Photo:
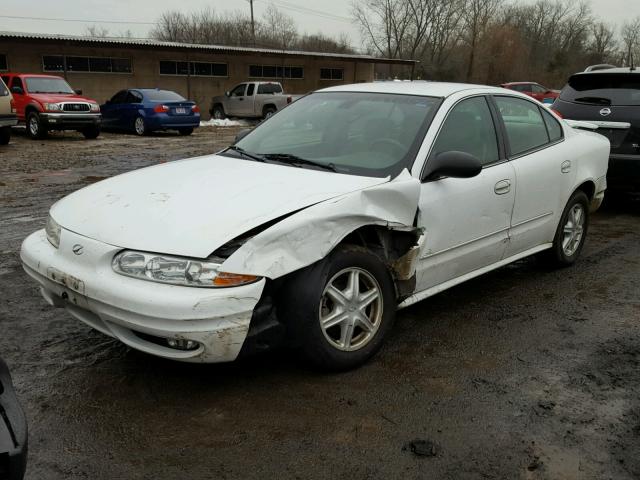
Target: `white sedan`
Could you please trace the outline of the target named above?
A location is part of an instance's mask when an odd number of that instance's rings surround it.
[[[37,281],[46,300],[94,328],[138,350],[170,359],[195,362],[222,362],[281,344],[292,346],[317,367],[345,370],[362,364],[379,350],[393,323],[396,311],[455,285],[519,259],[538,253],[559,266],[572,264],[582,251],[591,212],[600,205],[605,191],[609,144],[606,137],[572,128],[539,103],[517,92],[491,87],[426,82],[346,85],[315,92],[292,104],[219,153],[141,169],[91,185],[57,202],[51,209],[46,228],[26,238],[20,255],[26,272]]]

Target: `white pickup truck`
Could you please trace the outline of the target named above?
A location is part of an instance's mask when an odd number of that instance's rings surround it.
[[[299,97],[284,94],[283,89],[281,84],[277,82],[246,82],[237,85],[231,91],[227,91],[224,95],[213,97],[210,110],[211,117],[214,119],[223,119],[227,117],[267,118],[286,106]]]

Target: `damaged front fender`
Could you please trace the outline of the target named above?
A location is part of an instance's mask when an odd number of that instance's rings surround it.
[[[405,170],[392,181],[343,195],[307,208],[285,219],[250,239],[227,259],[222,266],[222,270],[242,274],[250,274],[275,279],[312,264],[322,259],[329,253],[350,233],[364,226],[374,225],[403,230],[412,229],[417,209],[420,190],[420,182]],[[398,266],[403,273],[403,278],[407,276],[407,264]],[[415,262],[409,258],[407,263],[415,268]]]

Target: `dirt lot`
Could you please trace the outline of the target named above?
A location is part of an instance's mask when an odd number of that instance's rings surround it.
[[[104,177],[148,165],[216,151],[234,138],[235,128],[206,128],[186,139],[169,133],[145,138],[106,134],[91,142],[72,132],[35,142],[18,135],[9,147],[0,149],[0,355],[9,363],[31,425],[28,479],[261,479],[265,478],[544,479],[640,479],[640,202],[618,202],[595,215],[582,258],[573,268],[550,272],[534,260],[521,261],[439,295],[399,313],[394,332],[380,355],[360,370],[338,375],[322,375],[308,371],[285,351],[228,365],[197,366],[163,361],[129,349],[70,318],[63,310],[49,308],[20,268],[18,252],[22,238],[43,226],[49,206],[63,195]]]

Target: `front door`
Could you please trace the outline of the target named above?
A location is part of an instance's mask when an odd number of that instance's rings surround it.
[[[437,137],[429,158],[446,151],[460,151],[472,154],[481,160],[484,169],[478,176],[471,178],[443,178],[423,183],[421,187],[418,223],[425,229],[426,241],[417,269],[417,291],[425,290],[500,261],[505,253],[514,201],[515,189],[515,171],[500,151],[496,127],[486,96],[477,96],[462,100],[451,109]]]
[[[230,93],[227,104],[227,108],[225,113],[229,116],[242,116],[245,106],[246,100],[245,96],[247,84],[240,84],[233,89]]]

